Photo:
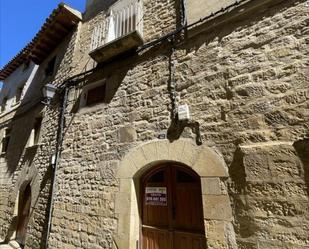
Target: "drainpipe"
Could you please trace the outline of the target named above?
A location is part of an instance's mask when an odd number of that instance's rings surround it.
[[[181,3],[182,7],[181,5],[182,11],[182,18],[181,23],[182,21],[181,25],[183,29],[186,25],[187,27],[187,23],[186,8],[186,0],[181,0]]]
[[[55,191],[57,172],[58,167],[60,159],[62,147],[62,145],[64,133],[63,134],[64,128],[65,112],[67,104],[69,88],[65,85],[64,92],[62,99],[62,103],[60,109],[59,119],[57,133],[57,137],[56,150],[54,155],[52,158],[52,164],[51,164],[53,172],[52,171],[51,185],[50,196],[50,200],[48,208],[48,224],[45,241],[45,249],[48,249],[49,245],[48,246],[49,237],[52,225],[52,221],[53,205],[54,201]]]

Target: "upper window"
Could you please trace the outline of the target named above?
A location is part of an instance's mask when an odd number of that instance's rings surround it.
[[[4,112],[6,109],[7,104],[8,100],[8,97],[4,97],[2,101],[1,108],[1,112]]]
[[[94,105],[98,103],[102,103],[105,101],[106,93],[106,86],[105,81],[99,81],[101,82],[94,83],[90,85],[84,87],[82,94],[81,102],[80,103],[80,107],[89,106],[90,106]]]
[[[39,139],[40,135],[42,121],[42,117],[37,117],[39,118],[36,118],[32,129],[30,135],[28,142],[28,147],[30,147],[38,144],[39,143]]]
[[[142,0],[120,0],[115,3],[110,9],[109,16],[105,24],[106,28],[101,24],[95,27],[93,33],[92,37],[91,46],[92,50],[93,50],[107,43],[126,35],[134,31],[138,31],[141,36],[142,34]]]
[[[103,102],[105,97],[105,85],[101,85],[87,91],[86,101],[86,105],[88,106],[101,102]]]
[[[2,147],[1,150],[2,153],[6,153],[8,148],[9,142],[10,141],[11,129],[6,129],[5,131],[4,138],[3,136],[1,147]]]
[[[24,85],[21,86],[16,89],[15,100],[15,105],[17,103],[21,100],[24,87]]]
[[[49,76],[53,75],[55,67],[56,60],[56,56],[54,57],[49,61],[45,70],[45,76]]]
[[[109,42],[113,40],[121,37],[133,31],[137,30],[141,31],[139,29],[139,22],[137,21],[138,15],[141,11],[139,3],[142,1],[132,0],[121,0],[123,1],[119,1],[111,7],[108,30],[107,39],[106,37],[108,43]]]

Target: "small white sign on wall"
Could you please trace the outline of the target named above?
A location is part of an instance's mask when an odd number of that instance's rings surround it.
[[[186,120],[190,119],[190,117],[189,106],[186,104],[182,105],[179,105],[178,108],[178,119],[181,120]]]

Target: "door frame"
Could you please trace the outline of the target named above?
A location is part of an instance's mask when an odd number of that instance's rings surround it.
[[[194,178],[194,183],[199,185],[198,186],[201,197],[200,195],[201,206],[202,204],[202,197],[201,180],[198,174],[189,167],[183,164],[175,162],[165,162],[156,165],[152,167],[140,177],[140,196],[139,201],[141,210],[140,215],[141,215],[140,224],[140,249],[145,249],[142,248],[143,240],[143,233],[142,231],[143,227],[148,226],[143,224],[144,223],[143,219],[144,211],[145,191],[147,182],[151,176],[155,174],[161,170],[165,170],[167,175],[166,184],[167,189],[168,203],[174,204],[175,199],[176,183],[176,173],[177,169],[181,170]],[[203,228],[200,234],[193,230],[182,230],[176,228],[173,219],[173,207],[168,207],[168,225],[165,229],[154,226],[153,229],[163,230],[167,230],[169,234],[173,238],[170,238],[170,245],[173,249],[174,239],[174,233],[184,233],[192,235],[194,234],[199,235],[205,234],[205,229]]]
[[[163,139],[161,140],[155,140],[145,143],[133,148],[120,160],[116,174],[116,178],[119,183],[119,190],[116,194],[115,199],[115,215],[118,221],[117,228],[114,233],[113,240],[113,248],[122,249],[134,249],[139,248],[141,215],[140,199],[140,177],[152,167],[165,162],[179,163],[187,166],[197,173],[201,180],[204,222],[205,228],[205,236],[209,246],[214,245],[219,243],[225,246],[236,249],[238,244],[231,245],[231,241],[237,241],[232,223],[233,219],[230,201],[228,194],[224,186],[229,176],[228,169],[223,157],[217,149],[206,145],[198,146],[190,139],[180,139],[173,142]],[[227,235],[219,236],[217,235],[228,229],[230,231]]]
[[[32,190],[30,182],[27,182],[22,189],[20,189],[18,198],[18,202],[17,207],[18,205],[17,214],[17,218],[16,231],[15,240],[19,242],[19,244],[23,244],[24,246],[27,233],[27,229],[29,222],[31,213],[32,195]],[[23,219],[22,221],[22,212],[23,214],[25,208],[28,208],[27,215],[27,216],[24,221]],[[29,194],[30,195],[26,196],[26,192],[27,188],[29,190]],[[20,234],[21,233],[20,229],[25,229],[24,233]],[[27,203],[24,202],[28,200],[28,207],[26,207]],[[25,222],[22,225],[21,222]],[[27,198],[26,200],[24,199]]]

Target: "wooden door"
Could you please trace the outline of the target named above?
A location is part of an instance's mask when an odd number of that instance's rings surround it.
[[[19,199],[18,216],[18,221],[16,235],[16,239],[19,243],[23,245],[25,241],[25,239],[30,212],[31,198],[31,189],[30,184],[28,184],[25,189],[23,193],[21,195]]]
[[[204,227],[203,216],[200,181],[197,175],[189,169],[185,167],[176,165],[171,165],[167,164],[150,171],[143,177],[142,182],[142,249],[205,249],[206,245]]]

